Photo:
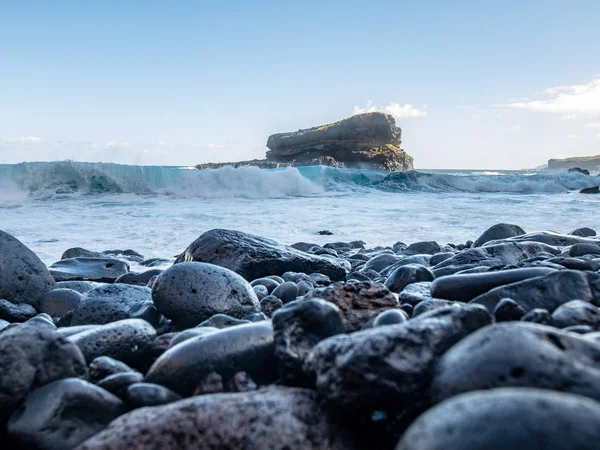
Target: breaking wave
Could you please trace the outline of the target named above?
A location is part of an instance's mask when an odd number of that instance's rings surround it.
[[[342,169],[318,166],[267,170],[254,167],[238,168],[227,167],[211,170],[188,170],[190,168],[121,165],[109,163],[60,162],[36,162],[6,165],[0,165],[0,200],[21,200],[27,198],[52,199],[82,195],[94,195],[123,193],[145,195],[169,195],[204,198],[274,198],[360,192],[375,190],[390,192],[445,192],[490,193],[498,192],[528,194],[537,193],[562,193],[600,184],[600,178],[587,176],[577,173],[542,171],[413,171],[393,173],[366,170]]]

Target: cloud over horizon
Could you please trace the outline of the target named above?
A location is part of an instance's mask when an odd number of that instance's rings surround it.
[[[396,118],[423,117],[427,115],[427,110],[426,112],[427,105],[423,105],[422,109],[417,108],[410,104],[406,104],[402,105],[398,103],[391,103],[387,105],[374,105],[372,101],[369,100],[364,108],[357,105],[353,107],[353,114],[359,114],[373,112],[381,112],[392,115]]]
[[[512,102],[495,106],[522,109],[537,112],[563,114],[565,119],[571,119],[579,115],[591,116],[600,115],[600,78],[597,78],[585,84],[562,86],[555,87],[543,90],[540,94],[548,98],[536,100]]]

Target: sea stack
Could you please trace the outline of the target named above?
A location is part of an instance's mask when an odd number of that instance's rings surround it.
[[[337,122],[291,132],[271,135],[267,142],[267,160],[280,163],[290,163],[294,165],[327,165],[341,167],[395,171],[409,170],[413,168],[413,158],[401,149],[401,129],[397,126],[392,115],[376,112],[359,114]]]

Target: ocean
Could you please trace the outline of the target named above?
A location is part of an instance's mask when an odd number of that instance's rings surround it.
[[[576,173],[526,170],[522,171],[424,170],[392,174],[375,171],[330,168],[320,166],[266,170],[252,167],[235,169],[230,167],[201,171],[188,168],[140,166],[63,161],[0,165],[0,228],[21,240],[49,264],[58,260],[65,249],[72,247],[83,247],[90,250],[133,249],[147,257],[173,258],[204,231],[215,228],[235,229],[274,239],[286,244],[302,241],[323,244],[327,242],[362,240],[369,246],[390,246],[399,241],[410,243],[422,240],[435,240],[442,244],[472,241],[488,227],[499,222],[516,223],[528,231],[547,230],[565,233],[584,225],[600,231],[599,196],[578,194],[578,190],[599,184],[600,179]],[[316,233],[328,229],[334,235],[324,237]]]

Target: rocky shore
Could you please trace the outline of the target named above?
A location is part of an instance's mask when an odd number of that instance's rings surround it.
[[[2,448],[79,450],[140,449],[374,449],[418,450],[453,449],[597,449],[600,435],[600,242],[594,230],[582,227],[567,234],[527,232],[515,224],[497,224],[467,243],[399,242],[390,247],[369,248],[363,241],[332,242],[322,246],[300,241],[290,246],[237,231],[215,229],[202,234],[174,260],[148,260],[133,250],[92,251],[81,248],[66,249],[61,260],[47,268],[20,240],[0,230],[0,440]],[[133,262],[149,270],[136,273],[129,271]]]
[[[401,129],[397,126],[392,115],[377,112],[356,115],[338,122],[314,127],[293,132],[276,134],[268,137],[266,159],[226,163],[206,163],[197,165],[196,169],[213,169],[227,166],[240,167],[256,166],[261,168],[294,167],[318,165],[389,171],[403,171],[413,169],[413,158],[401,149]]]

